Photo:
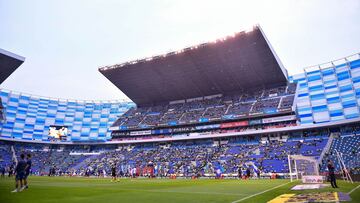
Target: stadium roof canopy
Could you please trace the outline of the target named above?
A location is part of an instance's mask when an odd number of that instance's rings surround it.
[[[138,105],[146,105],[219,94],[229,94],[236,92],[252,89],[279,85],[287,83],[287,71],[283,67],[263,32],[259,26],[255,26],[252,31],[246,32],[241,32],[225,38],[191,47],[175,52],[171,52],[164,55],[157,56],[110,66],[102,67],[98,70],[133,101]]]
[[[20,65],[24,62],[25,58],[21,56],[19,56],[8,51],[1,49],[0,50],[0,84],[8,78]]]

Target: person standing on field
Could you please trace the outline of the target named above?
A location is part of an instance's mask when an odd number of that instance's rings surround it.
[[[328,164],[327,166],[329,173],[329,177],[331,185],[334,188],[338,188],[337,183],[336,185],[335,169],[333,162],[330,160],[328,160]]]

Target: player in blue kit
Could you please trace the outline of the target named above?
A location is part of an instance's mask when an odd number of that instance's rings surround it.
[[[24,184],[23,189],[28,189],[28,179],[27,179],[30,173],[31,168],[32,164],[31,158],[31,154],[27,154],[27,158],[25,170]]]
[[[23,183],[25,176],[25,169],[27,165],[24,159],[26,155],[22,154],[20,156],[21,160],[17,163],[15,170],[16,176],[15,175],[16,186],[15,190],[11,191],[14,192],[21,192],[23,189]]]

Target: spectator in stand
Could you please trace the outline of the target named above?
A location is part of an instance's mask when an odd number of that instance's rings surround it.
[[[245,115],[250,113],[259,114],[270,112],[277,110],[285,110],[293,105],[294,95],[296,88],[293,83],[287,86],[283,86],[275,88],[254,90],[251,92],[244,92],[226,96],[207,98],[203,98],[186,102],[173,104],[166,104],[146,107],[132,108],[117,120],[112,126],[125,126],[130,127],[149,126],[168,125],[169,122],[182,123],[198,123],[200,118],[203,118],[211,120],[221,120],[223,116]]]
[[[154,143],[150,144],[135,144],[131,146],[119,145],[104,145],[92,146],[91,148],[69,145],[63,147],[59,150],[53,146],[50,150],[48,145],[20,144],[14,145],[15,152],[32,151],[32,169],[37,175],[47,174],[48,170],[50,175],[60,174],[89,175],[96,175],[99,170],[104,172],[101,174],[111,174],[111,166],[107,163],[117,163],[117,171],[123,171],[124,175],[128,177],[137,173],[138,176],[143,176],[147,173],[144,170],[149,162],[155,163],[158,168],[155,175],[167,177],[169,173],[176,174],[181,174],[187,177],[196,176],[196,174],[205,174],[216,175],[216,170],[221,166],[222,174],[233,174],[239,173],[238,168],[245,166],[241,163],[253,162],[264,174],[268,174],[272,172],[281,173],[288,173],[287,160],[287,154],[301,154],[307,156],[319,157],[327,142],[328,131],[312,131],[288,133],[281,135],[267,135],[237,136],[229,138],[222,138],[222,142],[215,142],[211,139],[167,142],[166,145]],[[346,136],[346,143],[354,147],[346,146],[345,149],[352,149],[348,151],[353,158],[358,152],[357,144],[360,138],[358,135]],[[348,163],[353,163],[349,169],[355,173],[359,173],[358,162],[354,158],[344,160]],[[69,152],[102,152],[98,155],[85,156],[81,155],[72,156]],[[322,170],[325,171],[327,162],[322,163]],[[7,148],[10,145],[0,141],[3,147]],[[335,143],[343,138],[337,138],[332,142]],[[57,166],[57,170],[53,170],[53,166]],[[335,161],[333,156],[328,158]],[[343,146],[342,141],[338,146]],[[246,172],[241,174],[247,176]],[[239,130],[242,128],[237,128],[234,130]],[[11,163],[5,163],[7,166]]]

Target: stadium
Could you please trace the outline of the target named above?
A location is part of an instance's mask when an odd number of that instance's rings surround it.
[[[211,42],[199,44],[164,54],[99,68],[99,72],[131,99],[131,101],[115,100],[77,100],[45,97],[0,88],[0,167],[2,175],[0,182],[0,202],[176,202],[360,202],[360,108],[360,54],[356,53],[337,60],[305,68],[302,74],[289,75],[260,26],[256,25],[250,31],[243,31]],[[21,154],[31,154],[31,169],[29,178],[29,188],[17,194],[10,193],[14,188],[14,176]],[[0,84],[6,79],[27,60],[22,56],[0,49]],[[330,173],[328,160],[331,160],[339,188],[332,188],[327,180]]]

